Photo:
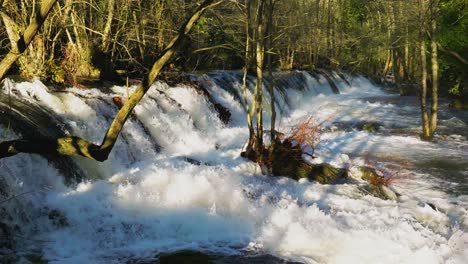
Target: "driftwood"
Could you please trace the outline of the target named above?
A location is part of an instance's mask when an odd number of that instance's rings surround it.
[[[207,9],[219,4],[224,1],[204,0],[191,16],[185,22],[181,27],[177,36],[173,38],[166,48],[161,54],[159,58],[153,65],[150,72],[136,89],[119,111],[109,127],[101,144],[97,145],[87,140],[75,136],[71,136],[53,139],[23,139],[8,141],[0,142],[0,159],[22,153],[53,154],[71,156],[78,155],[98,161],[106,161],[115,144],[118,137],[126,121],[134,108],[140,101],[149,89],[162,69],[176,52],[182,47],[188,34],[198,20]]]

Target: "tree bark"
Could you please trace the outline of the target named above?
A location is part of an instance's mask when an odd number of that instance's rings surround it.
[[[421,58],[420,62],[421,74],[421,86],[420,101],[422,121],[422,138],[428,140],[431,136],[429,122],[426,103],[427,101],[427,71],[426,66],[427,62],[426,57],[426,44],[424,39],[425,37],[425,26],[424,9],[425,11],[424,2],[426,0],[419,0],[419,10],[420,28],[420,32],[419,36],[420,40],[420,54]]]
[[[52,8],[57,1],[58,0],[44,0],[41,4],[41,8],[36,13],[31,20],[28,26],[22,35],[20,35],[18,40],[16,43],[12,43],[12,47],[10,51],[4,58],[0,63],[0,82],[4,78],[6,74],[13,64],[18,60],[21,55],[27,48],[34,38],[47,17]]]
[[[274,88],[275,84],[275,80],[272,72],[273,68],[272,61],[273,35],[273,20],[274,4],[272,0],[268,1],[267,31],[267,35],[268,45],[267,47],[269,51],[267,54],[267,62],[268,76],[270,80],[268,87],[269,92],[270,96],[271,123],[270,128],[270,154],[274,153],[276,139],[275,128],[276,117],[275,100]]]
[[[213,0],[205,0],[185,23],[181,27],[177,36],[173,38],[159,58],[153,65],[149,73],[128,100],[119,111],[107,131],[101,145],[97,145],[84,139],[78,137],[72,136],[55,139],[38,140],[32,139],[24,139],[0,142],[0,158],[12,156],[22,152],[24,153],[51,154],[65,155],[69,156],[78,155],[98,161],[106,161],[123,127],[131,112],[140,101],[149,89],[161,70],[174,54],[177,51],[181,48],[188,34],[201,16],[207,9],[222,2],[223,0],[216,2]]]
[[[428,139],[431,137],[430,132],[428,116],[426,103],[427,99],[427,76],[426,63],[427,65],[426,56],[426,44],[424,40],[422,38],[420,46],[421,56],[421,87],[420,102],[422,118],[422,126],[423,132],[422,136],[424,139]]]
[[[256,67],[257,79],[256,84],[255,91],[256,117],[256,126],[257,124],[256,139],[255,141],[256,145],[255,150],[260,158],[262,157],[263,149],[263,109],[262,105],[263,95],[263,74],[264,52],[264,36],[263,13],[265,2],[265,0],[260,0],[259,6],[257,10],[257,27],[256,50]]]
[[[245,7],[246,17],[245,28],[246,32],[245,51],[245,65],[243,69],[243,80],[242,89],[245,102],[245,108],[247,115],[247,123],[249,131],[249,139],[248,148],[252,146],[255,135],[253,125],[253,114],[255,110],[250,110],[248,101],[247,96],[247,80],[248,70],[251,65],[250,56],[251,51],[250,50],[251,41],[250,40],[251,37],[250,32],[250,22],[251,18],[250,14],[251,10],[250,6],[251,2],[246,0]],[[255,108],[253,104],[252,109]]]
[[[437,128],[438,102],[438,81],[439,83],[438,72],[439,68],[438,61],[437,35],[437,23],[436,19],[438,10],[437,5],[438,5],[437,0],[432,0],[431,3],[431,53],[432,75],[432,95],[431,116],[431,120],[430,124],[431,138],[435,132]]]
[[[102,44],[101,49],[105,54],[108,50],[109,46],[109,42],[112,25],[112,23],[114,16],[115,4],[115,0],[108,0],[108,5],[107,7],[108,11],[107,18],[102,37]]]

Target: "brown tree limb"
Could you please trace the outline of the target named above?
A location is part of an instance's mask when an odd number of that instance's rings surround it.
[[[151,70],[120,110],[115,117],[107,131],[101,145],[97,145],[84,139],[78,137],[72,136],[55,139],[24,139],[0,142],[0,159],[22,153],[53,154],[72,156],[78,155],[98,161],[106,161],[125,123],[133,109],[140,101],[149,89],[164,66],[171,58],[182,46],[188,34],[201,16],[207,9],[222,2],[223,1],[214,2],[214,0],[204,0],[191,16],[181,27],[177,36],[173,38],[166,48],[161,54],[159,58],[153,65]]]
[[[452,56],[454,58],[460,62],[466,65],[468,65],[468,61],[459,54],[456,52],[445,48],[439,43],[437,43],[437,47],[440,48],[438,49],[445,53]]]

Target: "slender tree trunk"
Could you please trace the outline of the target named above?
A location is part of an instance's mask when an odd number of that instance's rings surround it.
[[[422,125],[423,133],[422,137],[425,139],[429,139],[431,136],[428,116],[426,104],[427,100],[427,76],[426,63],[427,65],[426,56],[426,44],[424,40],[425,39],[421,39],[420,49],[421,61],[421,87],[420,102],[422,118]]]
[[[421,86],[420,101],[422,120],[422,138],[428,140],[431,136],[429,122],[426,103],[427,101],[427,70],[426,66],[427,64],[426,53],[425,32],[424,27],[425,29],[425,19],[424,15],[425,9],[424,0],[419,0],[419,10],[420,28],[420,32],[419,36],[420,40],[420,54],[421,58],[420,62],[421,76]]]
[[[105,26],[103,31],[102,38],[102,44],[101,48],[104,53],[105,53],[109,50],[110,35],[115,12],[114,13],[115,7],[115,0],[108,0],[107,11],[107,18]]]
[[[265,0],[260,0],[259,6],[257,10],[257,27],[256,50],[256,68],[257,78],[255,90],[256,120],[256,132],[255,149],[261,162],[263,151],[263,109],[262,105],[263,95],[263,74],[264,52],[264,33],[263,16],[264,10]]]
[[[188,34],[206,9],[222,2],[222,0],[213,4],[214,0],[205,0],[185,23],[181,27],[177,36],[173,38],[160,57],[153,65],[149,73],[128,100],[119,111],[107,131],[100,146],[79,137],[71,136],[56,139],[32,140],[24,139],[0,142],[0,158],[12,156],[22,152],[25,153],[51,154],[68,155],[66,156],[78,155],[98,161],[105,161],[108,157],[126,121],[132,111],[149,89],[162,69],[172,57],[176,51],[180,50]],[[26,30],[25,36],[30,36],[30,31]],[[24,38],[28,40],[31,38]],[[38,27],[36,26],[36,32]]]
[[[251,44],[250,38],[251,40],[250,30],[251,14],[250,16],[251,9],[250,4],[251,6],[251,1],[246,1],[245,6],[246,17],[245,26],[246,35],[245,48],[245,65],[243,69],[243,81],[242,88],[244,99],[245,108],[247,115],[247,123],[249,131],[249,139],[247,148],[247,152],[253,151],[253,147],[255,135],[253,124],[253,116],[255,109],[255,102],[250,110],[247,95],[247,82],[248,70],[251,64],[250,58],[251,54],[250,48]],[[249,157],[250,153],[248,153]]]
[[[432,75],[432,95],[431,116],[431,120],[430,124],[431,136],[433,136],[437,127],[438,98],[438,81],[439,83],[438,72],[439,68],[438,61],[437,36],[437,25],[436,18],[438,10],[437,5],[438,0],[432,0],[431,5],[431,53]]]
[[[275,100],[274,85],[275,87],[275,80],[272,73],[272,57],[273,37],[273,18],[274,4],[272,0],[268,0],[268,6],[267,37],[268,43],[267,47],[269,51],[267,54],[267,64],[268,74],[270,81],[268,86],[270,97],[271,122],[270,131],[270,154],[274,152],[276,139],[275,128],[276,117]]]

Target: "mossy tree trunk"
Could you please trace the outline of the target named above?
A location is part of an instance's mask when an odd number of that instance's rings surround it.
[[[71,156],[78,155],[98,161],[106,161],[125,123],[133,109],[140,101],[149,89],[162,69],[176,52],[182,47],[187,36],[195,24],[204,12],[209,8],[222,2],[223,0],[216,2],[213,0],[205,0],[199,6],[180,28],[177,36],[173,38],[159,58],[153,65],[149,73],[128,100],[119,111],[108,129],[101,144],[97,145],[84,139],[78,137],[72,136],[54,139],[23,139],[0,142],[0,158],[12,156],[22,152],[25,153],[54,154]],[[31,38],[31,31],[26,30],[25,36],[29,36],[24,43],[29,43]],[[42,17],[44,20],[50,10],[49,8]],[[41,23],[36,23],[35,31],[36,33]],[[56,1],[47,1],[51,3]],[[14,63],[13,60],[10,65]]]
[[[35,39],[42,25],[45,21],[49,13],[57,1],[58,0],[44,0],[38,9],[34,8],[29,23],[24,32],[19,32],[19,26],[6,14],[0,10],[0,12],[9,36],[11,44],[11,48],[9,52],[0,63],[0,80],[3,79],[8,71],[16,61],[21,58],[22,54],[27,50],[29,46],[33,41],[37,41],[37,50],[32,51],[34,60],[37,60],[43,64],[43,48],[42,38]],[[29,62],[28,62],[21,63],[28,66]],[[0,8],[3,4],[3,0],[0,6]]]

